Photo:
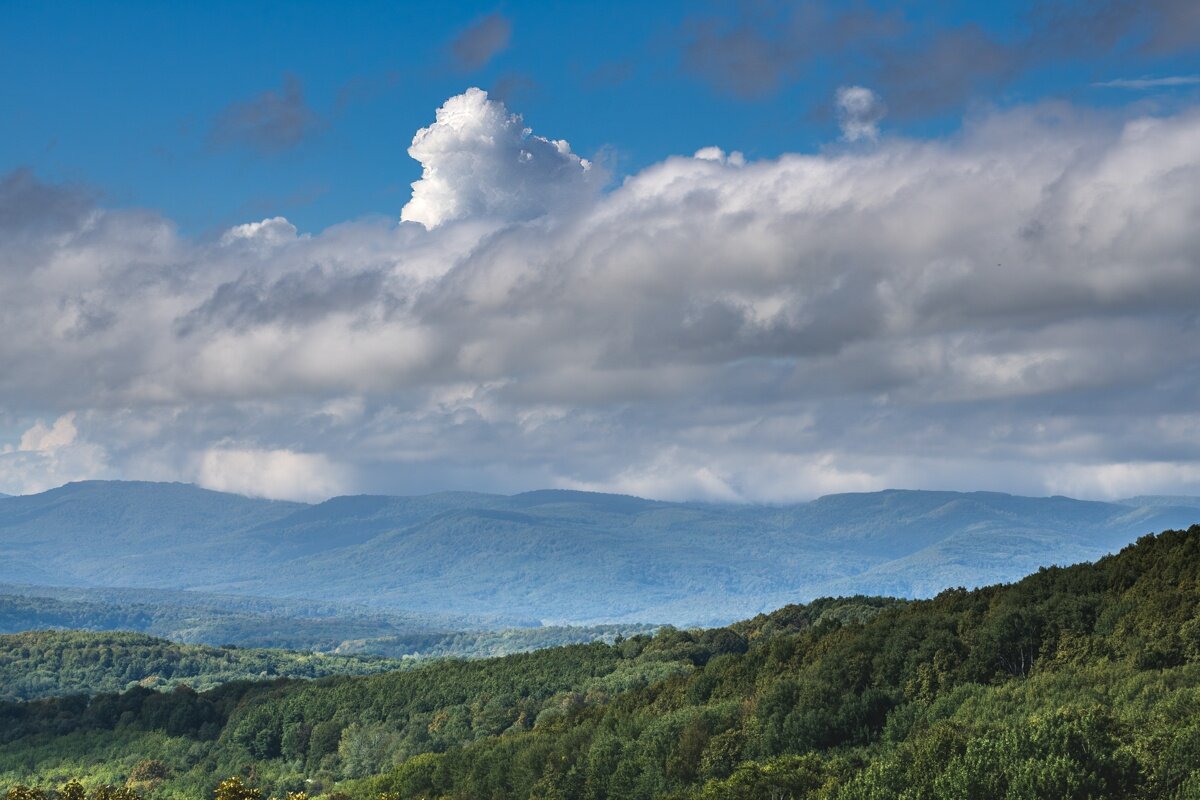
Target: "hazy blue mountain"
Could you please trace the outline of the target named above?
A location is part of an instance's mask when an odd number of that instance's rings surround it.
[[[827,594],[930,595],[948,586],[975,586],[1019,577],[1043,565],[1092,559],[1149,532],[1200,522],[1200,506],[1182,501],[1102,503],[1060,497],[1032,498],[985,492],[891,491],[827,496],[809,503],[781,506],[736,506],[662,502],[625,496],[554,490],[504,496],[457,492],[414,497],[344,496],[313,505],[249,499],[178,484],[87,482],[32,496],[0,499],[0,581],[80,586],[126,586],[343,602],[420,613],[530,618],[556,622],[636,621],[686,623],[723,621]]]
[[[306,507],[302,504],[260,500],[205,490],[187,484],[165,483],[91,481],[72,483],[40,494],[0,499],[0,582],[21,582],[41,584],[153,586],[183,588],[194,559],[212,568],[215,557],[235,567],[238,560],[259,555],[248,550],[243,531]]]

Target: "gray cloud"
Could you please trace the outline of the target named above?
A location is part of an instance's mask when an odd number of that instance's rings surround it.
[[[667,497],[780,500],[888,486],[986,488],[1099,496],[1200,489],[1200,414],[1196,412],[1200,275],[1200,118],[1195,111],[1148,118],[1043,105],[981,115],[947,140],[882,139],[876,146],[747,162],[708,151],[651,165],[608,192],[580,186],[569,148],[538,139],[557,159],[532,179],[513,169],[525,132],[502,107],[473,94],[474,102],[447,103],[460,125],[432,133],[418,156],[443,181],[432,195],[414,192],[439,224],[352,222],[305,235],[280,217],[233,228],[216,241],[189,239],[155,214],[103,208],[77,189],[44,185],[25,172],[0,179],[0,210],[27,204],[0,217],[0,398],[0,491],[20,491],[87,474],[182,479],[266,494],[310,497],[331,491],[513,490],[549,485],[609,489]],[[483,147],[465,129],[489,132],[503,146]]]
[[[1137,8],[1151,16],[1150,32],[1143,46],[1146,51],[1153,53],[1170,54],[1196,47],[1200,42],[1200,5],[1190,0],[1156,0],[1152,2],[1135,4]]]
[[[901,115],[908,116],[940,111],[960,103],[979,90],[1004,84],[1016,74],[1027,59],[1024,45],[998,42],[979,27],[933,28],[913,22],[901,8],[883,10],[818,3],[761,2],[735,4],[724,13],[690,20],[684,27],[683,67],[713,84],[716,88],[748,99],[769,95],[788,83],[808,79],[811,69],[829,73],[828,62],[842,59],[874,66],[855,66],[856,71],[866,70]]]
[[[402,301],[389,295],[383,288],[384,277],[378,270],[345,275],[332,275],[315,265],[304,271],[285,275],[267,284],[253,274],[244,274],[235,280],[219,285],[207,300],[179,320],[176,331],[182,336],[195,335],[202,331],[223,330],[248,330],[258,326],[279,324],[291,326],[313,324],[323,318],[348,311],[355,311],[377,302],[395,308]]]
[[[719,90],[749,99],[767,96],[790,83],[831,74],[843,82],[848,76],[881,88],[893,113],[905,119],[955,109],[972,98],[1001,89],[1029,70],[1071,59],[1096,58],[1119,49],[1130,59],[1154,59],[1200,45],[1200,6],[1191,0],[1100,0],[1086,3],[1060,2],[1035,4],[1016,29],[1000,37],[974,24],[944,28],[903,3],[880,7],[812,2],[795,3],[776,0],[719,4],[713,12],[693,17],[682,26],[682,66]],[[851,74],[836,74],[839,63]]]
[[[880,122],[886,114],[886,106],[876,93],[866,87],[856,86],[844,86],[839,88],[835,96],[838,114],[839,125],[844,139],[851,142],[865,139],[873,141],[878,138]]]
[[[879,47],[877,80],[890,105],[902,115],[910,117],[940,112],[960,105],[973,96],[1003,87],[1029,64],[1023,48],[999,42],[980,27],[969,25],[960,28],[936,31],[911,43],[891,44]]]
[[[460,67],[465,70],[475,70],[484,66],[508,47],[512,33],[512,25],[510,20],[501,14],[493,13],[480,19],[461,32],[450,44],[450,50]]]
[[[707,20],[693,24],[684,52],[684,64],[687,69],[701,76],[723,91],[746,98],[765,95],[776,90],[779,86],[798,66],[802,55],[787,38],[770,40],[747,25],[724,26],[714,21]]]
[[[489,94],[494,99],[509,106],[537,91],[539,85],[532,77],[523,73],[510,72],[500,76],[493,84]]]
[[[897,12],[878,12],[862,7],[835,7],[814,2],[795,3],[767,0],[762,2],[724,4],[720,13],[693,17],[683,24],[683,66],[721,90],[745,98],[761,97],[776,91],[782,84],[806,77],[806,71],[817,59],[851,48],[860,48],[865,44],[891,40],[903,34],[909,26]]]
[[[47,185],[38,181],[32,171],[22,167],[0,178],[0,228],[12,248],[14,236],[30,243],[40,242],[56,233],[77,229],[82,218],[91,210],[93,195],[81,187],[63,187]],[[9,269],[16,265],[8,264]]]
[[[232,103],[217,116],[209,133],[209,144],[216,148],[244,147],[266,154],[274,154],[294,148],[319,128],[319,119],[307,103],[299,77],[290,74],[284,76],[283,86],[278,90],[267,90],[249,99]]]

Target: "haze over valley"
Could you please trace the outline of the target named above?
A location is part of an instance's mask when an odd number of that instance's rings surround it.
[[[1116,551],[1143,534],[1200,523],[1200,497],[1141,497],[1114,503],[997,494],[909,491],[832,495],[807,503],[773,506],[667,502],[617,495],[546,489],[509,496],[459,492],[410,497],[348,496],[311,504],[254,499],[177,484],[96,481],[71,484],[39,494],[0,499],[0,583],[76,587],[125,587],[326,602],[325,616],[338,616],[337,603],[360,615],[364,609],[423,614],[440,629],[551,624],[649,623],[681,626],[723,624],[791,603],[838,595],[932,596],[944,589],[1015,580],[1044,566],[1074,564]]]

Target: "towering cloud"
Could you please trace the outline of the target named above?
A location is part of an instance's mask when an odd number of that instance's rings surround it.
[[[417,132],[408,153],[424,167],[421,179],[413,184],[413,196],[402,212],[402,220],[418,222],[430,228],[464,217],[488,217],[506,220],[520,220],[539,216],[548,210],[574,206],[594,193],[596,181],[591,163],[573,154],[567,142],[533,135],[520,116],[512,113],[477,87],[449,99],[437,110],[435,123]]]

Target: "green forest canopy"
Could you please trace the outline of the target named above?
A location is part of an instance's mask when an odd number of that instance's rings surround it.
[[[402,668],[404,662],[371,656],[308,653],[279,650],[178,644],[139,633],[121,632],[55,631],[35,631],[0,636],[0,700],[25,700],[64,694],[92,694],[120,691],[137,686],[166,689],[184,686],[203,691],[229,681],[281,677],[316,678],[334,674],[361,675]]]

